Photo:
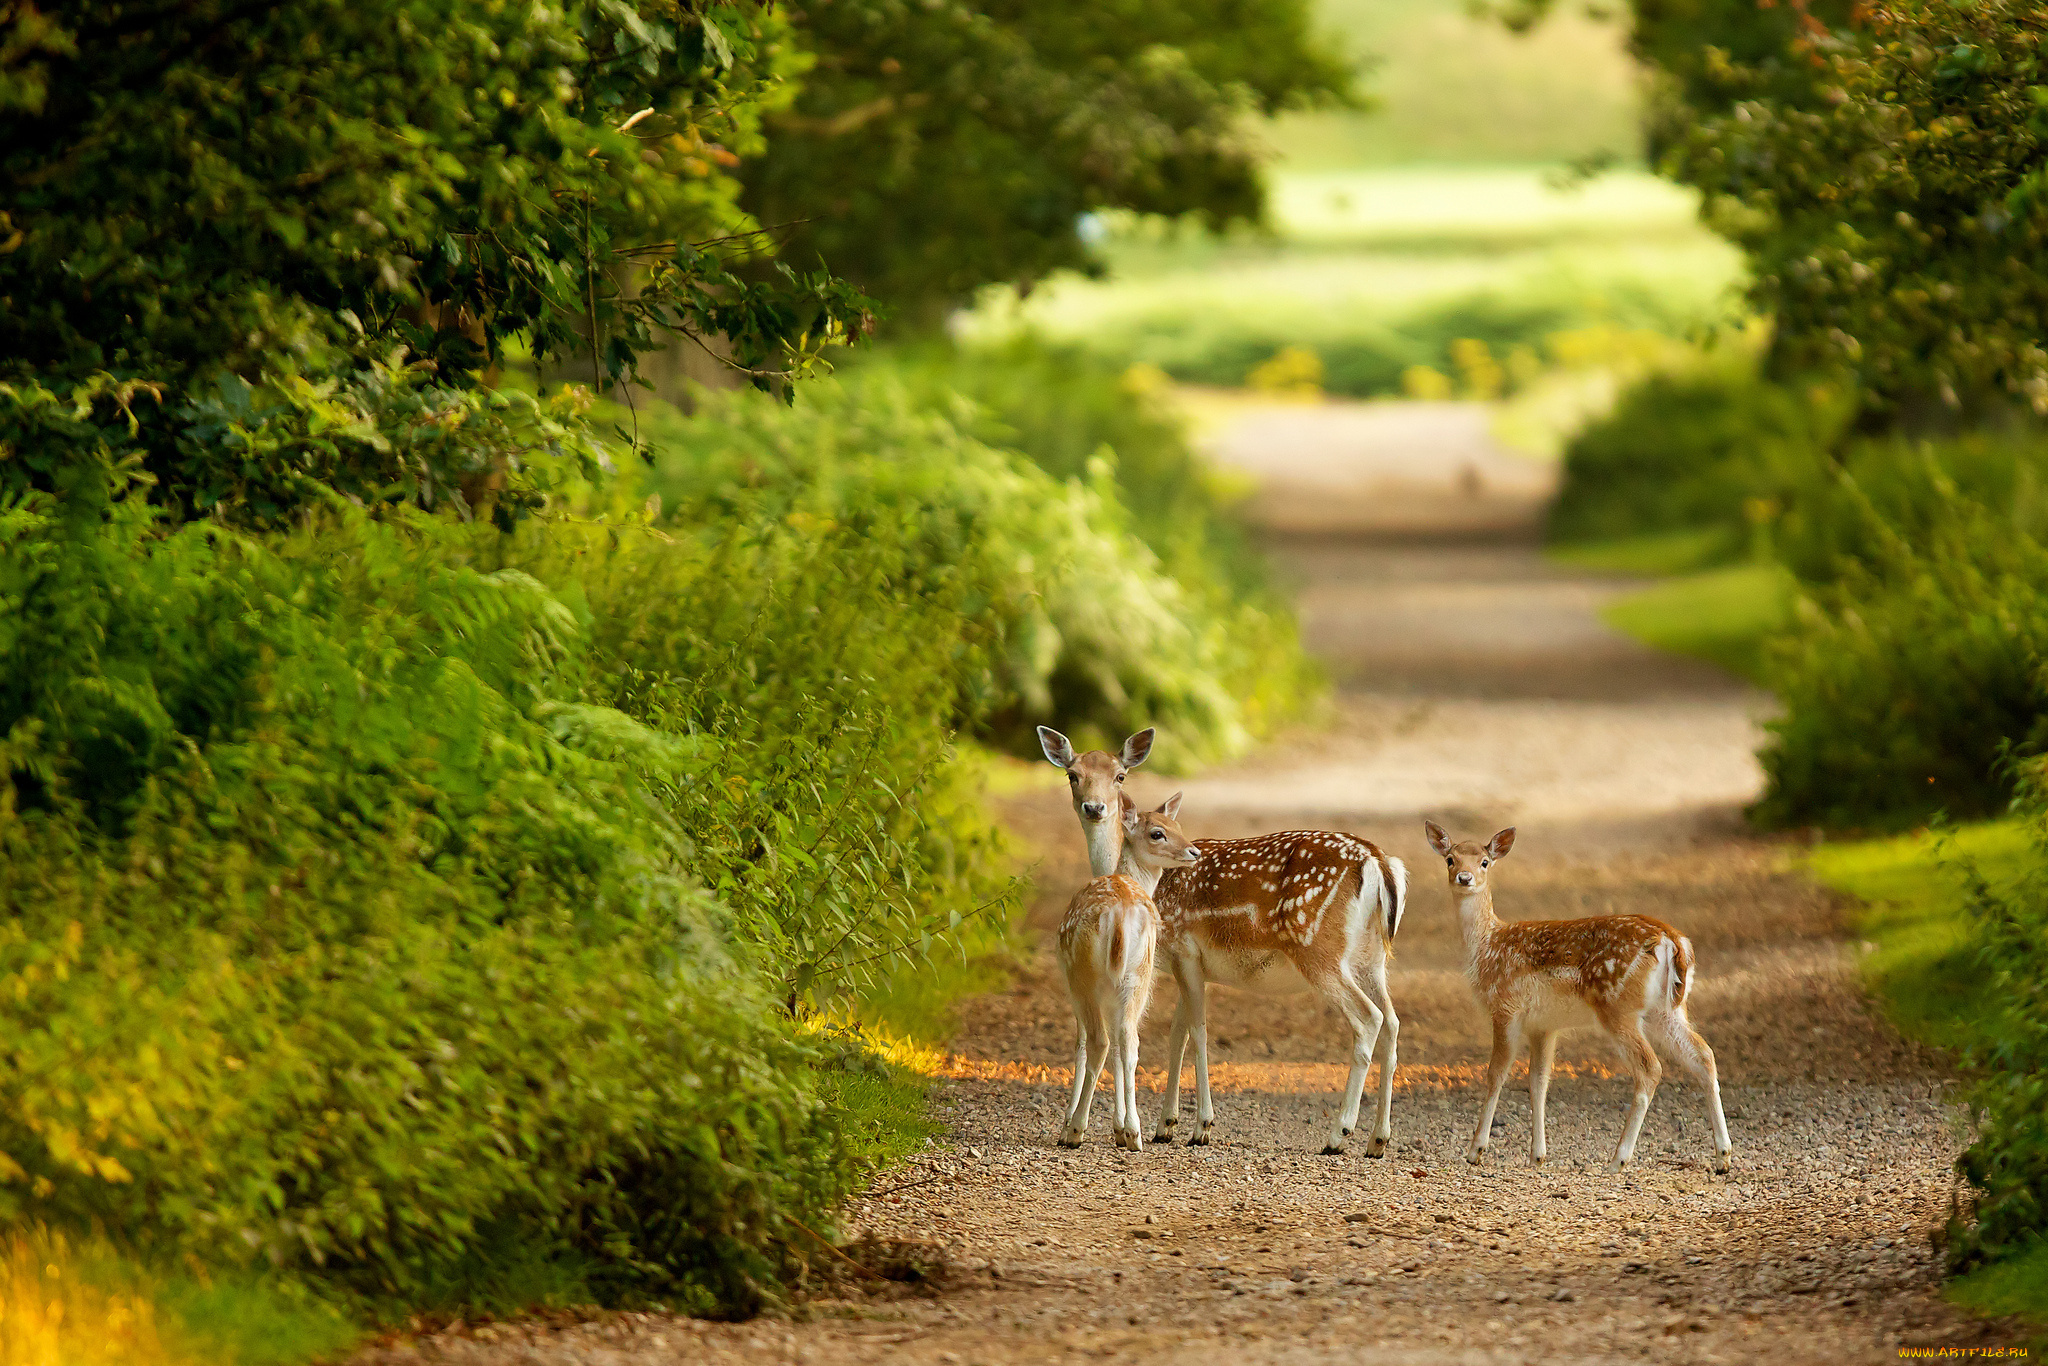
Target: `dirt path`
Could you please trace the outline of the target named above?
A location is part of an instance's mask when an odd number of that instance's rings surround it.
[[[873,1235],[942,1243],[954,1266],[938,1293],[820,1305],[810,1321],[715,1325],[655,1321],[554,1337],[489,1361],[1025,1362],[1160,1354],[1195,1362],[1891,1361],[1900,1345],[1978,1342],[1984,1333],[1939,1302],[1929,1233],[1945,1216],[1956,1139],[1941,1066],[1875,1021],[1855,990],[1837,913],[1824,894],[1782,871],[1780,850],[1742,836],[1736,813],[1759,782],[1752,754],[1767,701],[1708,668],[1653,655],[1601,627],[1595,609],[1617,587],[1547,567],[1532,539],[1546,474],[1492,449],[1474,408],[1333,406],[1249,414],[1217,442],[1218,457],[1265,480],[1257,506],[1300,589],[1306,638],[1339,683],[1335,724],[1186,783],[1189,831],[1214,837],[1304,825],[1357,830],[1409,862],[1415,890],[1392,980],[1403,1022],[1394,1148],[1386,1160],[1317,1156],[1342,1071],[1339,1021],[1308,998],[1255,999],[1220,991],[1211,1007],[1219,1142],[1122,1153],[1108,1144],[1105,1106],[1083,1150],[1054,1147],[1071,1064],[1072,1020],[1048,952],[1007,993],[971,1003],[941,1104],[948,1134],[903,1182],[928,1182],[866,1202],[855,1221]],[[1701,957],[1693,1020],[1718,1051],[1736,1163],[1727,1179],[1706,1172],[1707,1130],[1698,1092],[1668,1078],[1646,1123],[1636,1172],[1602,1173],[1622,1121],[1625,1088],[1597,1037],[1566,1042],[1550,1104],[1550,1163],[1539,1175],[1526,1166],[1527,1094],[1510,1089],[1489,1166],[1474,1170],[1459,1157],[1478,1106],[1484,1024],[1464,985],[1449,898],[1419,835],[1423,813],[1466,833],[1517,823],[1521,839],[1495,881],[1502,914],[1537,918],[1640,910],[1690,933]],[[1063,784],[1048,766],[1045,788],[1009,803],[1011,823],[1045,855],[1032,925],[1043,934],[1087,871]],[[1143,1054],[1153,1108],[1173,989],[1155,993]],[[1164,796],[1170,780],[1141,769],[1137,796]]]

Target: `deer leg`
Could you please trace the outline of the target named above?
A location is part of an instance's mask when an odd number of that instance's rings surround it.
[[[1351,1065],[1344,1094],[1328,1141],[1322,1151],[1326,1155],[1342,1154],[1345,1139],[1356,1126],[1364,1086],[1376,1048],[1382,1021],[1380,1010],[1353,981],[1340,971],[1316,984],[1321,993],[1344,1015],[1352,1030]]]
[[[1662,1069],[1655,1052],[1643,1034],[1639,1017],[1617,1022],[1611,1029],[1621,1046],[1635,1081],[1635,1092],[1623,1134],[1609,1172],[1621,1172],[1632,1162],[1637,1141],[1650,1104],[1661,1078]]]
[[[1492,1051],[1489,1063],[1488,1092],[1466,1159],[1474,1165],[1480,1165],[1490,1142],[1490,1133],[1493,1116],[1510,1071],[1515,1052],[1515,1041],[1506,1018],[1496,1017],[1494,1021]]]
[[[1188,992],[1184,986],[1176,1005],[1168,1037],[1164,1099],[1154,1138],[1155,1143],[1169,1141],[1179,1118],[1181,1080],[1189,1031],[1187,1009]],[[1180,977],[1176,963],[1176,981]]]
[[[1077,1073],[1074,1105],[1060,1140],[1061,1146],[1078,1147],[1085,1140],[1095,1089],[1109,1052],[1110,1040],[1098,1007],[1084,1023],[1083,1038],[1077,1050]]]
[[[1184,996],[1188,1011],[1188,1029],[1195,1056],[1197,1129],[1188,1140],[1189,1146],[1206,1146],[1215,1120],[1210,1084],[1206,1026],[1206,982],[1197,977],[1190,992]]]
[[[1391,1138],[1391,1111],[1397,1062],[1397,1044],[1400,1022],[1387,987],[1385,962],[1383,958],[1371,965],[1360,985],[1382,1016],[1378,1053],[1380,1072],[1377,1104],[1373,1131],[1365,1149],[1366,1157],[1378,1158],[1384,1155]]]
[[[1134,1152],[1143,1150],[1142,1125],[1137,1104],[1136,1081],[1140,1010],[1134,1008],[1134,1002],[1127,995],[1122,1002],[1119,1048],[1120,1123],[1123,1129],[1123,1146]]]
[[[1724,1173],[1729,1170],[1731,1145],[1718,1087],[1718,1077],[1714,1053],[1702,1036],[1692,1029],[1682,1010],[1667,1012],[1662,1018],[1662,1036],[1671,1053],[1704,1091],[1714,1138],[1714,1171]]]
[[[1530,1039],[1529,1089],[1531,1104],[1531,1165],[1541,1167],[1547,1158],[1545,1115],[1545,1102],[1558,1039],[1556,1031],[1550,1031]]]

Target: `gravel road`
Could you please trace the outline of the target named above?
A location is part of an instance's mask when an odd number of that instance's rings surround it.
[[[1547,566],[1533,537],[1549,474],[1491,447],[1480,410],[1460,405],[1330,405],[1246,412],[1214,442],[1217,457],[1266,481],[1257,508],[1301,597],[1305,634],[1339,683],[1333,722],[1181,784],[1141,769],[1132,784],[1142,800],[1185,786],[1184,826],[1200,837],[1319,825],[1360,832],[1409,862],[1414,886],[1391,983],[1403,1022],[1393,1149],[1385,1159],[1317,1155],[1342,1073],[1343,1028],[1314,1000],[1217,994],[1210,1009],[1218,1116],[1213,1146],[1111,1147],[1104,1104],[1082,1150],[1054,1146],[1071,1065],[1071,1013],[1045,947],[1008,991],[970,1003],[940,1099],[946,1135],[854,1219],[868,1235],[943,1247],[947,1267],[925,1286],[813,1303],[801,1318],[728,1325],[641,1316],[559,1330],[503,1328],[364,1355],[361,1362],[1026,1362],[1170,1355],[1179,1362],[1894,1362],[1901,1346],[2012,1342],[1942,1304],[1930,1234],[1946,1216],[1958,1130],[1943,1060],[1900,1040],[1859,996],[1837,905],[1785,867],[1784,847],[1745,836],[1737,815],[1760,781],[1753,756],[1769,701],[1705,666],[1654,655],[1602,627],[1596,608],[1621,587]],[[1734,1149],[1733,1173],[1714,1177],[1701,1095],[1669,1071],[1645,1125],[1636,1171],[1604,1175],[1626,1104],[1613,1053],[1597,1035],[1567,1036],[1549,1099],[1549,1165],[1527,1167],[1527,1093],[1510,1086],[1486,1167],[1463,1162],[1487,1051],[1484,1020],[1465,987],[1450,897],[1419,832],[1425,814],[1466,835],[1517,824],[1517,849],[1494,876],[1498,910],[1510,919],[1635,912],[1666,918],[1691,936],[1700,956],[1692,1020],[1717,1051]],[[1044,937],[1087,869],[1063,784],[1048,765],[1045,786],[1007,801],[1006,818],[1042,859],[1031,926]],[[1153,1109],[1174,991],[1162,982],[1144,1033],[1140,1100]]]

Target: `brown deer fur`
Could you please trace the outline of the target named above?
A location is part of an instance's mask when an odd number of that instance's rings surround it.
[[[1323,1151],[1337,1154],[1358,1122],[1364,1083],[1376,1055],[1381,1068],[1377,1113],[1366,1155],[1382,1156],[1390,1138],[1399,1021],[1386,984],[1386,968],[1405,902],[1405,866],[1363,839],[1331,831],[1292,831],[1244,839],[1195,841],[1202,860],[1192,868],[1168,870],[1152,893],[1161,919],[1161,943],[1181,993],[1168,1042],[1167,1090],[1155,1140],[1168,1140],[1178,1121],[1182,1069],[1189,1040],[1194,1042],[1198,1127],[1189,1144],[1207,1144],[1214,1121],[1207,1055],[1206,990],[1212,982],[1276,995],[1311,990],[1335,1006],[1351,1027],[1353,1043],[1347,1088]],[[1076,755],[1060,733],[1040,728],[1047,759],[1067,770],[1096,874],[1114,867],[1115,852],[1098,841],[1083,802],[1090,794],[1109,789],[1149,752],[1154,732],[1145,730],[1127,740],[1119,757],[1098,750]]]
[[[1470,982],[1491,1016],[1493,1041],[1487,1095],[1466,1157],[1476,1165],[1483,1160],[1497,1103],[1518,1050],[1528,1047],[1532,1122],[1531,1163],[1540,1166],[1546,1158],[1545,1104],[1558,1033],[1563,1028],[1594,1024],[1616,1040],[1635,1083],[1633,1101],[1610,1170],[1620,1171],[1632,1161],[1640,1130],[1663,1071],[1652,1040],[1661,1045],[1702,1085],[1714,1134],[1715,1170],[1727,1171],[1730,1149],[1712,1050],[1686,1019],[1695,956],[1689,940],[1663,921],[1632,915],[1553,921],[1503,922],[1494,914],[1489,869],[1513,848],[1515,830],[1501,830],[1485,845],[1455,841],[1434,822],[1424,822],[1429,843],[1446,860],[1451,893],[1460,916]]]
[[[1076,1147],[1084,1140],[1096,1082],[1107,1059],[1115,1091],[1114,1137],[1117,1145],[1137,1152],[1143,1145],[1136,1093],[1138,1029],[1150,997],[1160,923],[1150,892],[1164,869],[1195,863],[1199,857],[1175,824],[1181,795],[1177,793],[1156,811],[1140,813],[1127,795],[1116,794],[1123,837],[1118,872],[1094,879],[1074,896],[1059,929],[1058,954],[1077,1021],[1074,1091],[1060,1143]]]

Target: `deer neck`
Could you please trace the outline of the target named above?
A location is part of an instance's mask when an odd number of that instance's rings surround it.
[[[1476,958],[1501,922],[1494,912],[1490,888],[1462,892],[1454,887],[1453,892],[1459,915],[1462,939],[1469,959]]]
[[[1134,847],[1126,843],[1122,850],[1116,869],[1117,874],[1135,881],[1149,895],[1154,891],[1163,871],[1160,867],[1147,865],[1139,859]]]
[[[1105,820],[1100,822],[1084,823],[1084,832],[1090,863],[1091,877],[1101,877],[1121,871],[1121,857],[1123,843],[1121,821]]]

